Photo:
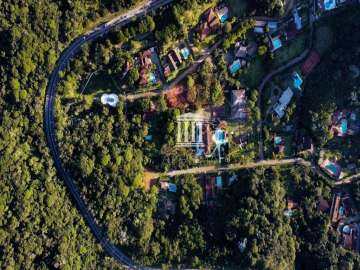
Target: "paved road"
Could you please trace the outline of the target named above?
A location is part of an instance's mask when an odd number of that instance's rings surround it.
[[[165,175],[171,177],[182,175],[191,174],[198,174],[215,173],[221,171],[227,171],[243,169],[249,169],[259,167],[283,166],[285,165],[296,164],[308,167],[312,167],[311,163],[300,158],[290,158],[292,159],[274,160],[264,160],[257,162],[252,162],[244,164],[242,163],[237,163],[229,164],[225,167],[213,166],[208,166],[198,167],[180,170],[175,170],[164,173],[156,173],[152,172],[148,174],[154,179],[158,178],[162,175]]]
[[[265,86],[273,77],[296,65],[305,59],[309,53],[312,47],[314,27],[314,22],[312,13],[314,4],[313,0],[309,0],[309,11],[310,25],[311,35],[310,33],[311,38],[309,47],[304,52],[287,63],[272,71],[263,78],[258,88],[259,93],[259,97],[257,101],[257,105],[261,112],[262,97],[262,93]],[[259,159],[262,160],[264,159],[264,154],[263,131],[263,119],[258,124],[259,140],[258,138],[259,152]]]
[[[353,175],[342,179],[336,182],[335,185],[338,185],[349,184],[354,180],[360,179],[360,173]]]
[[[59,176],[61,177],[65,184],[80,213],[81,214],[95,237],[99,242],[106,253],[120,263],[127,269],[149,269],[137,267],[132,260],[117,247],[110,242],[103,230],[95,221],[94,217],[90,212],[82,198],[79,190],[74,181],[64,167],[61,161],[59,148],[56,140],[55,129],[55,112],[54,105],[56,96],[57,84],[59,80],[59,73],[67,64],[72,57],[80,50],[81,46],[87,43],[92,42],[110,31],[111,28],[124,25],[131,21],[133,17],[138,17],[142,16],[148,12],[156,9],[173,1],[171,0],[152,0],[120,16],[105,24],[99,26],[74,40],[63,52],[58,60],[57,64],[52,72],[48,82],[45,100],[44,111],[44,127],[48,143],[53,160]]]
[[[200,174],[215,173],[221,171],[229,171],[243,169],[247,169],[259,167],[265,167],[278,166],[283,165],[298,164],[306,166],[311,166],[311,163],[304,160],[300,158],[292,158],[294,159],[272,160],[265,160],[257,162],[252,162],[244,164],[242,163],[238,163],[230,164],[225,167],[213,166],[209,166],[193,168],[182,170],[171,171],[165,174],[170,177],[188,174]]]

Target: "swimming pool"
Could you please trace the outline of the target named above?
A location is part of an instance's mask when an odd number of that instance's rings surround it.
[[[273,39],[272,38],[273,50],[274,51],[282,47],[282,43],[279,37],[277,37]]]
[[[335,8],[336,6],[336,1],[334,0],[325,0],[324,3],[325,10],[331,10]]]
[[[279,144],[282,143],[282,138],[278,136],[275,136],[274,141],[277,146]]]
[[[229,68],[231,73],[233,74],[237,72],[241,67],[241,65],[240,60],[237,60],[235,61],[231,64]]]
[[[328,169],[332,174],[336,176],[338,173],[338,169],[336,165],[332,163],[328,163],[325,167],[327,168],[325,169]]]
[[[188,58],[190,54],[190,52],[188,48],[186,47],[185,47],[180,50],[180,51],[182,55],[185,60],[188,59]]]
[[[113,107],[117,107],[116,106],[119,100],[118,96],[115,94],[103,94],[100,99],[102,104],[107,105],[109,105]]]
[[[151,72],[150,74],[149,72],[149,81],[152,83],[156,83],[157,82],[155,74]]]
[[[215,132],[214,139],[217,144],[221,144],[225,143],[225,132],[223,130],[219,129],[218,128]]]
[[[228,14],[225,14],[221,16],[220,19],[221,23],[224,23],[228,18],[229,17]]]
[[[340,130],[342,134],[346,134],[348,129],[348,123],[346,119],[342,119],[341,121]]]
[[[300,90],[301,88],[301,84],[302,86],[303,81],[300,76],[296,71],[293,75],[293,84],[295,88]]]

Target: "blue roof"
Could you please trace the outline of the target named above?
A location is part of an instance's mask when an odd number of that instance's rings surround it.
[[[239,69],[240,71],[241,65],[240,60],[237,60],[235,61],[231,64],[229,68],[231,73],[233,74],[237,72]]]
[[[221,176],[217,176],[216,179],[216,186],[220,188],[222,187],[222,177]]]
[[[278,26],[278,23],[274,21],[275,22],[268,22],[267,24],[268,28],[273,29],[271,30],[276,30]]]
[[[273,51],[274,51],[282,47],[282,41],[281,43],[280,37],[276,37],[272,39]]]

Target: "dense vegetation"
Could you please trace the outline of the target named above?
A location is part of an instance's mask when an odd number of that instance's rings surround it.
[[[355,78],[353,73],[350,69],[350,65],[359,65],[360,61],[360,51],[358,47],[353,45],[359,43],[360,39],[360,35],[359,31],[352,31],[359,28],[359,20],[357,19],[360,13],[359,9],[352,9],[344,13],[337,15],[336,20],[326,19],[321,23],[327,25],[332,33],[333,40],[329,42],[331,44],[321,58],[321,63],[307,79],[305,87],[304,95],[301,101],[301,107],[303,118],[312,120],[301,122],[304,126],[313,132],[319,143],[323,145],[332,138],[329,128],[331,124],[331,116],[336,110],[351,109],[355,106],[359,106],[356,102],[352,102],[352,96],[360,96],[359,77]],[[330,66],[335,68],[329,68]]]
[[[0,224],[0,269],[49,269],[54,267],[66,269],[119,269],[118,264],[105,257],[73,205],[62,183],[57,177],[45,140],[42,120],[45,89],[48,77],[61,51],[72,38],[78,35],[89,21],[101,15],[106,5],[109,11],[133,5],[134,1],[112,1],[108,3],[97,1],[92,4],[88,1],[27,1],[1,1],[0,6],[0,113]]]
[[[206,229],[207,217],[212,218],[201,203],[203,199],[198,182],[192,176],[176,179],[179,189],[174,199],[177,207],[175,216],[167,220],[158,217],[158,190],[155,186],[149,192],[142,189],[143,168],[152,162],[162,170],[169,166],[187,166],[191,159],[184,153],[172,151],[171,145],[146,145],[143,138],[149,132],[137,108],[148,108],[149,100],[133,104],[132,108],[122,103],[114,110],[92,103],[93,96],[78,97],[80,81],[96,69],[89,63],[84,66],[82,61],[76,60],[71,64],[74,74],[61,74],[63,79],[58,91],[65,96],[57,102],[58,136],[64,161],[75,178],[87,203],[97,219],[115,243],[121,246],[139,262],[147,264],[230,265],[238,263],[248,268],[289,269],[295,264],[300,269],[328,269],[340,267],[359,266],[352,253],[335,253],[336,237],[330,237],[326,227],[326,217],[314,211],[316,196],[323,191],[321,181],[300,169],[293,174],[300,199],[304,197],[301,215],[291,222],[282,216],[286,188],[279,173],[271,170],[241,173],[239,179],[228,193],[224,190],[214,211],[218,214],[219,220],[212,220],[210,229]],[[110,13],[129,8],[139,1],[49,1],[1,1],[0,6],[0,195],[0,269],[122,269],[119,265],[104,255],[76,210],[56,172],[46,144],[42,123],[44,98],[47,79],[62,49],[91,23]],[[127,43],[134,51],[139,45],[128,40],[135,36],[154,29],[154,24],[162,28],[155,34],[158,42],[167,42],[185,35],[188,28],[176,31],[184,22],[171,21],[168,25],[161,25],[155,18],[148,17],[134,26],[135,31],[113,33],[114,44]],[[84,49],[82,59],[98,58],[102,68],[118,74],[127,60],[131,60],[129,55],[113,48],[111,42]],[[166,109],[165,97],[160,97],[158,109],[163,118],[156,128],[165,140],[173,138],[174,128],[172,121],[179,111]],[[207,1],[180,1],[173,12],[178,15],[197,4],[203,4]],[[239,236],[249,237],[249,247],[242,256],[235,247]],[[272,5],[261,6],[266,14],[280,14],[278,1],[262,1]],[[214,88],[208,99],[216,104],[223,102]],[[158,148],[163,159],[152,159],[149,153]],[[306,228],[319,225],[314,234]],[[133,74],[128,79],[129,86],[137,75]],[[259,237],[250,228],[257,228],[261,233]],[[73,107],[70,101],[82,106]],[[246,214],[246,222],[239,221]],[[237,207],[228,208],[229,202]],[[278,245],[278,238],[284,245]]]

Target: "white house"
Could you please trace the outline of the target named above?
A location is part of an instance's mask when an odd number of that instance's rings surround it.
[[[274,107],[274,111],[275,111],[279,118],[281,118],[284,116],[285,112],[286,109],[292,98],[294,94],[291,88],[289,86],[282,94],[279,100]]]

